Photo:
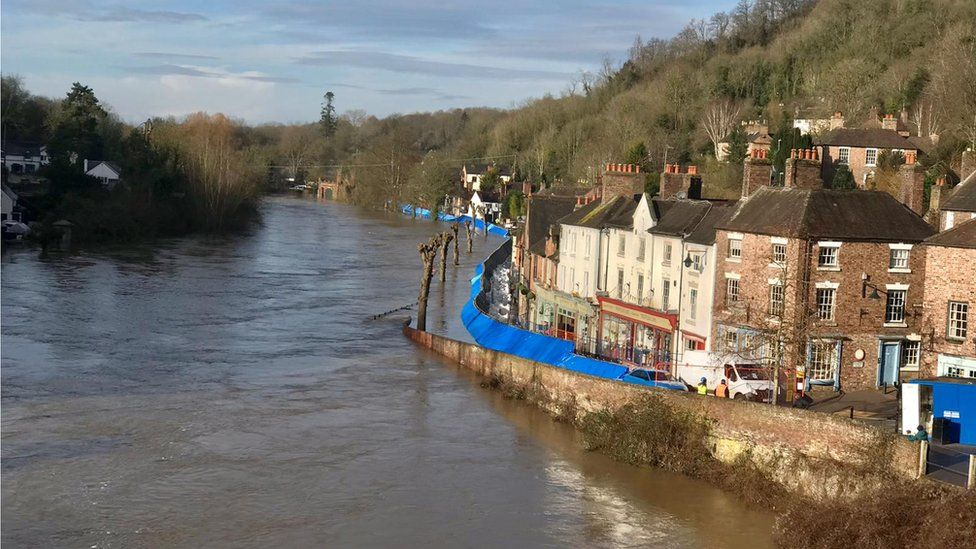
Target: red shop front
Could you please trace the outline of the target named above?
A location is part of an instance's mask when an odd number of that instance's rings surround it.
[[[599,337],[598,354],[603,357],[636,366],[671,370],[673,340],[677,322],[677,315],[664,313],[608,297],[598,297],[600,305],[599,318]]]

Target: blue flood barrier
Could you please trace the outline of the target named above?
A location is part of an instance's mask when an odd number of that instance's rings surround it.
[[[438,211],[437,220],[450,223],[459,223],[472,222],[475,229],[485,231],[485,222],[480,219],[474,219],[470,216],[466,215],[456,216]],[[400,207],[401,213],[410,216],[414,216],[426,219],[431,219],[432,214],[430,210],[407,204]],[[488,233],[503,237],[509,237],[508,231],[504,228],[488,222]]]
[[[573,342],[536,333],[509,325],[490,317],[479,305],[479,301],[487,303],[484,280],[511,252],[511,240],[509,239],[486,259],[485,262],[476,266],[476,275],[471,281],[472,288],[471,297],[461,310],[462,323],[477,343],[486,348],[542,363],[602,378],[617,379],[629,370],[620,364],[593,359],[575,354]]]

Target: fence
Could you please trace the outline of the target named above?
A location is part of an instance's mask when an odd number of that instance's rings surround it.
[[[920,450],[920,469],[930,478],[943,482],[972,489],[976,488],[976,455],[960,451],[950,447],[923,441]]]

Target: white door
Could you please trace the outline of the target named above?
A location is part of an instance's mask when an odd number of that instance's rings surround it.
[[[913,383],[906,383],[902,385],[902,410],[901,427],[900,432],[907,435],[914,434],[918,425],[920,424],[920,385]]]

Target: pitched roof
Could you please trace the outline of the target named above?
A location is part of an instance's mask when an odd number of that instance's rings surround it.
[[[717,225],[728,220],[735,211],[736,202],[712,202],[708,211],[686,238],[686,241],[697,244],[708,245],[714,244]]]
[[[99,161],[89,161],[89,165],[88,172],[90,172],[100,165],[103,164],[113,170],[117,175],[121,175],[121,169],[116,163],[109,161]]]
[[[887,148],[915,150],[919,147],[893,130],[889,130],[878,128],[836,128],[815,142],[820,145]]]
[[[499,175],[510,176],[511,172],[507,166],[484,163],[469,163],[464,165],[465,171],[469,174],[482,174],[488,171],[489,168],[493,168],[497,171]]]
[[[654,227],[647,231],[654,234],[677,236],[683,237],[691,232],[705,216],[710,208],[710,204],[704,201],[685,199],[675,199],[667,211]]]
[[[797,189],[764,187],[739,204],[729,219],[719,224],[717,228],[741,232],[798,238],[825,238],[852,241],[919,242],[932,235],[936,231],[920,217],[888,193],[881,191],[841,191],[825,189]]]
[[[528,201],[527,218],[528,252],[538,255],[544,255],[546,237],[549,231],[549,227],[559,219],[572,212],[576,203],[575,198],[561,197],[543,197],[531,196]]]
[[[976,212],[976,172],[973,172],[950,191],[948,197],[943,201],[939,209],[946,210],[959,211]]]
[[[0,146],[0,150],[6,155],[13,155],[22,156],[28,153],[33,156],[37,156],[46,145],[34,143],[11,141],[6,141]]]
[[[613,227],[622,228],[631,227],[633,223],[633,216],[639,202],[640,195],[634,196],[619,196],[607,203],[597,200],[581,208],[558,220],[562,224],[599,229],[606,227]]]
[[[949,230],[928,238],[924,243],[930,246],[935,246],[976,249],[976,219],[972,219],[960,224]]]

